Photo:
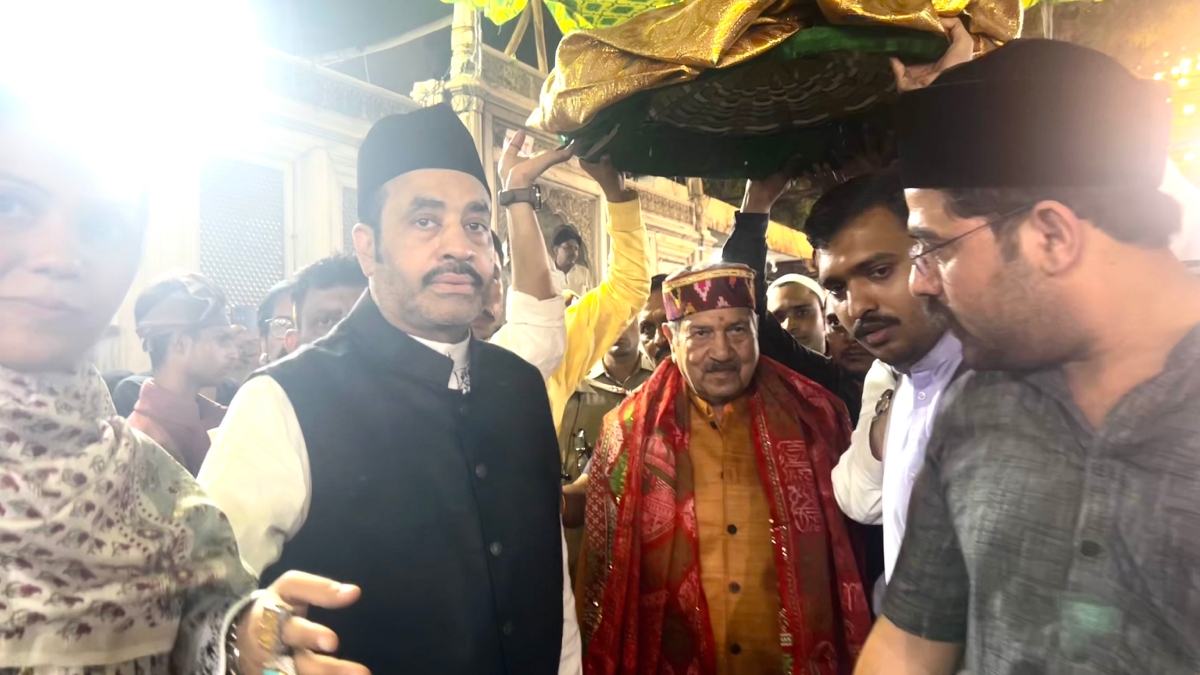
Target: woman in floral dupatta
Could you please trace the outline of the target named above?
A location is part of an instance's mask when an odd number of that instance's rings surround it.
[[[212,672],[212,658],[224,645],[224,613],[255,585],[241,563],[229,525],[181,466],[149,439],[133,431],[116,413],[101,376],[84,359],[110,321],[136,273],[145,221],[144,203],[116,198],[78,158],[32,130],[11,100],[0,96],[0,543],[0,674],[117,675]]]
[[[258,674],[273,657],[262,646],[279,653],[284,643],[297,647],[296,659],[281,668],[297,673],[363,673],[365,669],[306,651],[304,647],[336,649],[336,637],[328,630],[295,618],[283,601],[340,606],[356,600],[358,589],[307,575],[290,574],[260,595],[250,596],[256,582],[241,564],[230,525],[181,465],[116,414],[104,381],[84,359],[108,324],[135,276],[146,219],[144,199],[117,200],[109,189],[116,175],[90,172],[76,156],[35,132],[0,90],[0,675],[161,675],[224,674],[235,646],[243,672]],[[238,618],[237,640],[228,639]]]

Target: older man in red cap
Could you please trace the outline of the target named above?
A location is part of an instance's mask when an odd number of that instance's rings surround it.
[[[758,354],[753,271],[744,265],[718,264],[674,273],[663,285],[672,355],[644,386],[606,417],[592,470],[587,505],[587,538],[580,576],[586,674],[697,673],[707,675],[820,673],[826,675],[850,672],[871,623],[850,537],[832,492],[831,470],[851,433],[845,406],[823,388]]]

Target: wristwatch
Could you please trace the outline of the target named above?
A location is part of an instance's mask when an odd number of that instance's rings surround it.
[[[500,191],[497,196],[497,200],[500,206],[507,207],[514,204],[523,203],[530,204],[535,211],[539,210],[542,206],[542,195],[539,187],[536,184],[528,188],[520,188]]]

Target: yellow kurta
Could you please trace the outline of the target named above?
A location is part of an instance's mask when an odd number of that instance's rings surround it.
[[[783,653],[780,644],[780,601],[770,526],[770,506],[759,476],[746,398],[726,405],[721,423],[717,422],[709,405],[692,396],[689,451],[693,467],[702,585],[708,605],[716,649],[718,675],[774,675],[783,673]]]
[[[566,348],[562,363],[545,383],[556,430],[561,429],[562,417],[569,400],[586,376],[643,307],[650,292],[650,265],[646,249],[646,229],[641,217],[639,200],[608,204],[609,222],[607,227],[612,240],[612,253],[609,273],[603,281],[566,310]]]

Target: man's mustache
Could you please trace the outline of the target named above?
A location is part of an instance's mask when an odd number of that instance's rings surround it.
[[[466,262],[458,262],[454,263],[446,263],[432,270],[422,277],[422,287],[428,287],[437,281],[438,277],[447,274],[455,274],[469,276],[472,280],[472,285],[478,289],[482,288],[484,282],[482,277],[476,269]]]
[[[854,323],[853,334],[856,339],[861,340],[870,334],[875,332],[901,323],[899,319],[874,312],[865,315]]]
[[[740,364],[730,361],[725,362],[711,362],[705,365],[703,371],[706,374],[722,372],[738,372],[740,368]]]

